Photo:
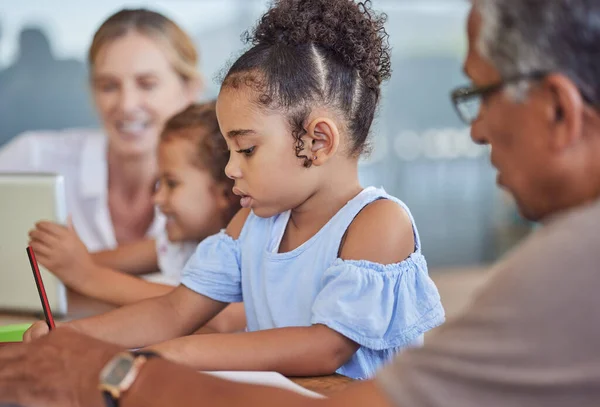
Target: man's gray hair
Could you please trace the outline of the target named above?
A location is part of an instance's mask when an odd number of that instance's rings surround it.
[[[478,51],[488,59],[504,78],[540,71],[561,73],[569,77],[578,87],[584,96],[594,103],[600,102],[600,0],[473,0],[482,20],[481,31],[479,36]]]

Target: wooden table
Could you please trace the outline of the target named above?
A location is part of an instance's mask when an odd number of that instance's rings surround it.
[[[347,387],[353,380],[347,377],[339,375],[330,375],[332,376],[314,377],[297,377],[289,379],[307,389],[326,396],[329,396]],[[68,320],[82,318],[109,311],[115,307],[112,305],[88,298],[69,290],[68,293],[68,314],[64,319]],[[31,315],[10,313],[0,311],[0,325],[35,322],[44,316],[36,317]]]
[[[335,375],[319,377],[290,377],[290,380],[307,389],[326,396],[330,396],[344,389],[354,382],[354,380],[345,376],[335,374]]]

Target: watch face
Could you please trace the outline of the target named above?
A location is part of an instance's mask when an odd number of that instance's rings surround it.
[[[124,358],[117,359],[115,364],[110,371],[104,378],[104,383],[111,386],[118,386],[123,380],[131,368],[133,363],[133,359]]]

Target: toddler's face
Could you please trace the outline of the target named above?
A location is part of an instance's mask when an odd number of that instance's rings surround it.
[[[158,151],[159,179],[155,196],[155,202],[159,208],[167,217],[166,230],[170,241],[200,241],[209,236],[216,233],[223,227],[223,211],[227,206],[223,192],[208,171],[198,168],[192,161],[197,148],[192,141],[180,137],[176,137],[168,141],[160,143]]]

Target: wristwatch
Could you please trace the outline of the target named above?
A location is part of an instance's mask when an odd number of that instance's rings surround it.
[[[102,392],[105,403],[107,407],[118,407],[120,398],[134,383],[141,369],[148,359],[159,356],[157,353],[149,351],[136,351],[132,352],[123,352],[118,354],[107,363],[100,373],[100,377],[99,388]]]

